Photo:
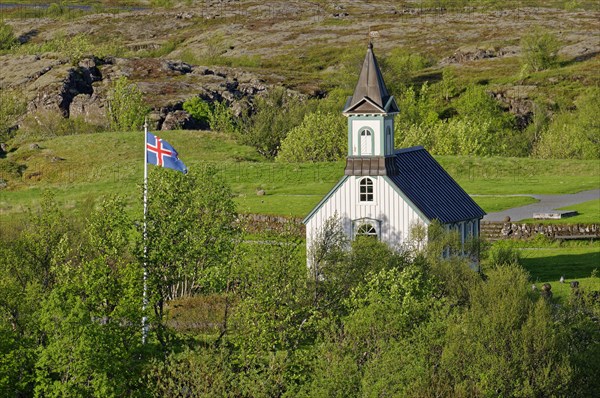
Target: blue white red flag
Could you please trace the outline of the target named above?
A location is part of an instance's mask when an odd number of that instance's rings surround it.
[[[151,133],[147,131],[147,141],[146,145],[147,157],[147,163],[157,165],[160,167],[164,167],[169,168],[183,172],[185,174],[187,173],[187,169],[185,165],[178,157],[177,151],[167,142],[159,137],[155,136]]]

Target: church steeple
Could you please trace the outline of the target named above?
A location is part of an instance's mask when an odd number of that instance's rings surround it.
[[[373,47],[370,42],[367,51],[353,96],[349,97],[342,113],[348,118],[348,151],[347,164],[345,172],[348,175],[386,175],[390,172],[389,162],[385,159],[394,156],[394,117],[399,111],[398,107],[393,96],[389,94],[373,51]]]
[[[392,96],[390,96],[386,87],[384,80],[373,51],[373,44],[369,43],[368,48],[353,96],[349,98],[343,112],[345,114],[362,114],[367,113],[371,114],[375,113],[382,114],[398,112],[398,108],[396,103]]]

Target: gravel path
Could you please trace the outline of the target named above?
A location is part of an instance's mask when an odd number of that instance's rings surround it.
[[[539,200],[539,202],[524,206],[508,209],[500,212],[488,213],[483,219],[487,221],[503,221],[506,216],[510,217],[512,221],[517,221],[525,219],[533,218],[533,213],[554,211],[553,210],[589,201],[600,198],[600,189],[595,189],[574,194],[552,195],[509,195],[512,196],[529,196]]]

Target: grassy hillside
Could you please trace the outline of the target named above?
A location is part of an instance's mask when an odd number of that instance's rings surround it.
[[[52,190],[65,208],[78,209],[104,195],[117,194],[126,196],[131,211],[140,211],[140,188],[143,177],[143,133],[99,133],[94,134],[66,136],[34,142],[40,149],[32,149],[33,142],[25,142],[0,161],[0,177],[8,182],[8,186],[0,191],[0,217],[13,219],[28,208],[36,206],[44,190]],[[197,131],[161,132],[160,136],[170,142],[178,151],[190,170],[209,164],[214,166],[231,186],[241,212],[305,216],[343,175],[344,162],[287,164],[264,161],[249,147],[239,145],[226,135]],[[595,161],[555,160],[540,160],[524,158],[487,158],[448,156],[439,156],[438,160],[468,193],[492,195],[474,198],[488,212],[531,203],[532,199],[527,197],[505,197],[500,195],[529,193],[550,194],[571,193],[600,187],[600,165]],[[257,190],[265,190],[265,196],[257,196]]]

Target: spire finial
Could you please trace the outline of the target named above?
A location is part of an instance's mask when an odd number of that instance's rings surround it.
[[[373,49],[373,39],[379,37],[379,32],[377,31],[371,31],[371,29],[369,26],[369,40],[368,49],[371,50]]]

